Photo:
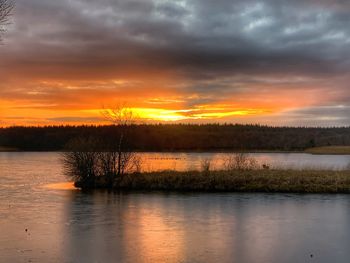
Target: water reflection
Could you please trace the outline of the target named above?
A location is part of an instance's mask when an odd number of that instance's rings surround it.
[[[90,193],[67,189],[71,184],[56,184],[65,180],[57,153],[0,153],[0,262],[44,262],[48,263],[67,262],[102,263],[119,262],[213,262],[264,263],[327,262],[347,263],[350,256],[348,245],[350,241],[350,195],[294,195],[272,194],[212,194],[141,193],[119,194],[97,191]]]
[[[271,168],[294,169],[318,169],[320,170],[325,169],[340,170],[349,168],[350,159],[350,155],[316,155],[300,153],[250,153],[249,155],[255,159],[259,165],[268,164]],[[173,170],[196,170],[201,169],[201,164],[203,160],[211,160],[211,165],[212,169],[222,169],[224,162],[231,153],[141,153],[142,161],[142,170],[147,172],[154,171],[164,170],[168,169]]]
[[[347,196],[287,195],[241,194],[168,194],[161,193],[143,194],[115,194],[103,192],[88,193],[76,192],[67,204],[66,217],[69,224],[66,229],[66,235],[69,239],[66,244],[66,260],[74,262],[237,262],[241,263],[268,262],[310,262],[312,253],[315,262],[329,262],[335,258],[337,262],[346,262],[350,254],[348,247],[350,240],[350,232],[347,223],[350,218],[350,200]]]
[[[53,183],[45,185],[43,187],[48,189],[57,190],[76,190],[78,189],[74,186],[74,182],[62,182],[58,183]]]
[[[70,240],[68,244],[70,259],[85,262],[94,262],[94,260],[102,262],[164,262],[165,258],[169,262],[181,262],[180,258],[183,252],[183,244],[181,229],[174,225],[164,213],[165,208],[160,201],[150,199],[145,204],[141,195],[126,195],[110,194],[99,192],[88,195],[81,193],[74,195],[73,201],[68,204],[69,214],[66,215],[70,218],[69,232]]]

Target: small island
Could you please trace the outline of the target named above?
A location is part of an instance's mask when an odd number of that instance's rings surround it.
[[[93,185],[86,185],[84,180],[75,182],[75,186],[79,188],[88,189],[94,188],[101,189],[108,189],[130,191],[184,191],[217,192],[251,192],[280,193],[350,193],[350,171],[326,171],[304,170],[234,170],[230,171],[212,171],[208,172],[194,171],[187,171],[183,172],[175,171],[169,171],[145,173],[137,173],[127,174],[110,188],[107,176],[96,177],[94,181]]]
[[[128,108],[121,108],[110,112],[106,110],[105,114],[116,126],[115,133],[108,137],[78,137],[72,140],[67,144],[62,156],[66,175],[73,180],[75,186],[84,190],[99,189],[107,189],[117,191],[133,191],[137,190],[148,191],[170,191],[243,192],[264,192],[271,193],[275,192],[292,193],[350,193],[350,169],[337,170],[289,169],[277,169],[267,163],[261,164],[245,151],[233,152],[227,155],[223,161],[222,167],[213,169],[212,160],[208,159],[202,160],[199,170],[180,171],[172,170],[153,172],[146,172],[142,170],[142,160],[131,142],[130,133],[134,127],[132,113]],[[346,149],[350,147],[331,147],[326,149]],[[315,152],[323,148],[315,148]]]

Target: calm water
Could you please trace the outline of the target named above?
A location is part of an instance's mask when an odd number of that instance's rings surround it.
[[[116,262],[215,262],[260,263],[333,262],[342,263],[349,262],[350,254],[350,195],[302,195],[264,194],[198,194],[154,193],[110,194],[106,192],[83,193],[73,189],[64,189],[67,185],[56,185],[66,180],[62,174],[61,166],[57,153],[0,153],[0,262],[77,262],[88,263],[99,262],[103,263]],[[334,160],[339,165],[349,157],[335,156],[327,160]],[[156,162],[161,162],[160,155],[152,154]],[[282,158],[289,160],[291,156]]]
[[[339,170],[350,167],[350,155],[316,155],[300,153],[252,153],[248,155],[252,157],[260,164],[268,164],[271,168],[296,169],[324,169]],[[218,169],[222,168],[225,160],[231,154],[227,153],[145,153],[141,154],[143,162],[142,161],[143,171],[149,171],[169,169],[182,170],[193,170],[200,169],[201,161],[205,159],[211,160],[212,167]]]

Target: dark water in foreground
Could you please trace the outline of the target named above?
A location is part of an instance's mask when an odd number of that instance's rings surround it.
[[[103,262],[217,262],[258,263],[333,262],[342,263],[349,262],[350,254],[350,195],[296,195],[274,194],[206,194],[150,193],[110,194],[106,192],[83,193],[79,191],[66,188],[66,184],[57,185],[52,183],[65,181],[61,170],[61,166],[56,154],[36,153],[0,153],[0,262],[80,262],[84,263]]]

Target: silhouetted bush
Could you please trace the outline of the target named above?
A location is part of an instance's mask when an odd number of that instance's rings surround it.
[[[136,155],[135,151],[132,150],[129,143],[129,130],[133,121],[133,111],[124,107],[119,107],[112,110],[105,110],[103,113],[104,116],[115,124],[117,128],[115,133],[111,136],[97,137],[93,137],[73,139],[68,145],[67,151],[63,154],[63,158],[66,174],[74,179],[76,183],[83,187],[95,187],[95,180],[97,176],[103,177],[105,186],[111,188],[120,184],[125,174],[134,170],[140,171],[141,167],[140,159]]]
[[[65,173],[70,177],[78,184],[82,187],[94,187],[96,177],[101,175],[100,167],[100,154],[97,149],[98,149],[98,141],[93,138],[89,137],[87,138],[78,138],[71,141],[67,146],[67,151],[62,154]]]
[[[82,188],[95,188],[96,177],[103,177],[105,187],[111,188],[119,184],[122,180],[125,174],[135,172],[140,173],[142,161],[140,156],[136,152],[124,150],[119,150],[119,148],[115,148],[113,142],[107,143],[92,137],[85,138],[83,137],[79,137],[68,143],[66,149],[62,154],[65,173],[66,175],[74,180],[76,185]]]
[[[224,161],[224,169],[229,171],[236,170],[255,170],[260,168],[256,159],[252,157],[245,153],[236,153],[229,155]]]

